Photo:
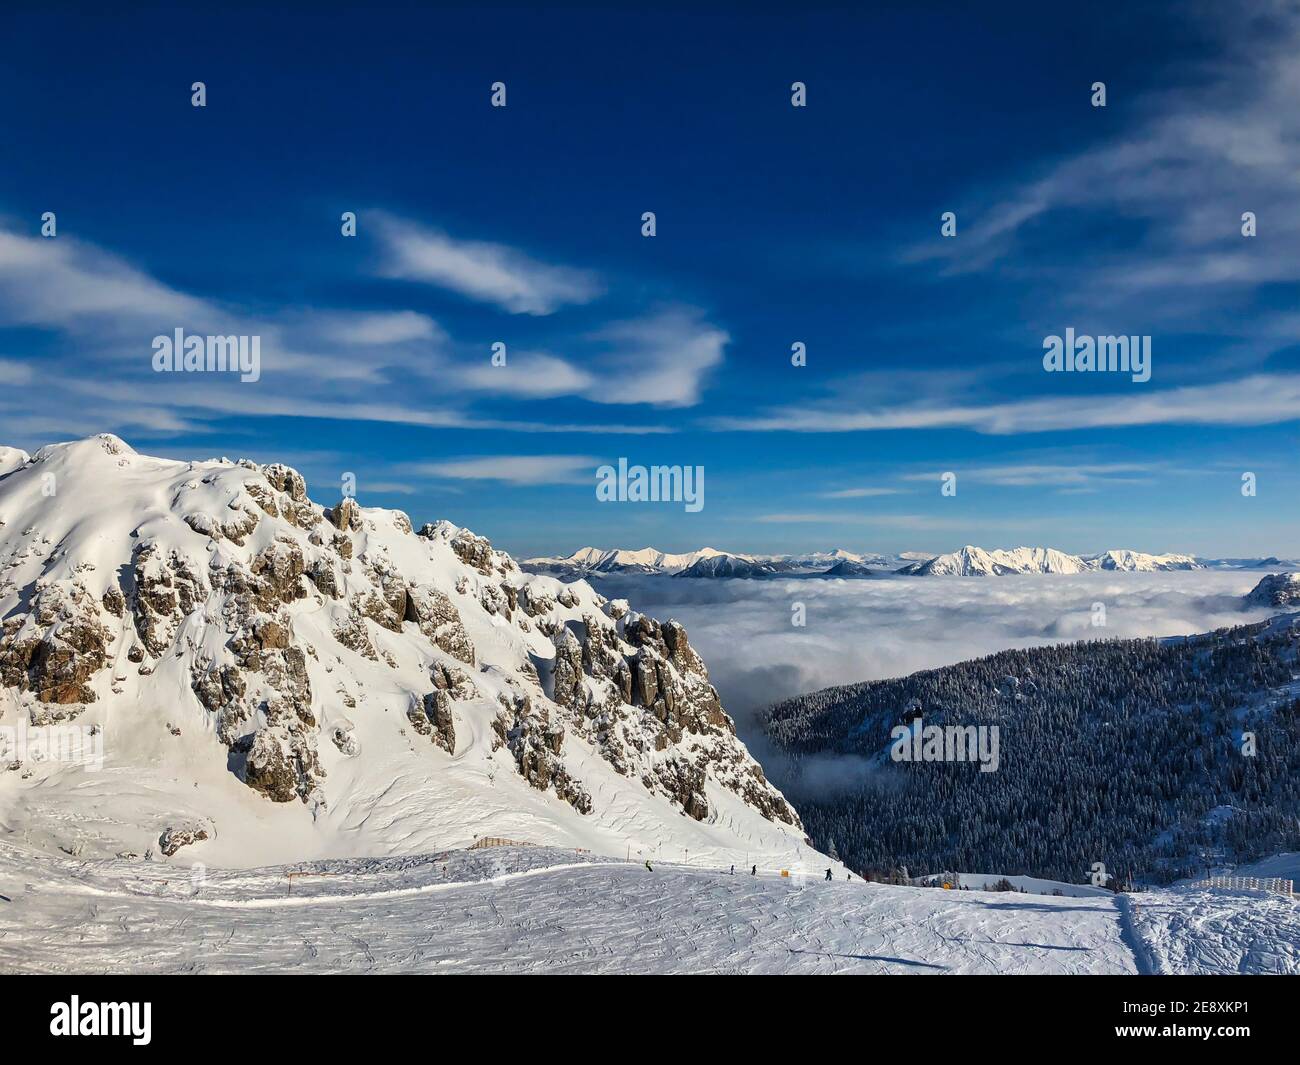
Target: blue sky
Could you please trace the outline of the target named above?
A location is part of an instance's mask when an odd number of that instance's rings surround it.
[[[361,502],[464,523],[518,554],[565,553],[581,545],[781,551],[828,548],[919,550],[1046,544],[1077,552],[1116,547],[1229,555],[1300,553],[1297,426],[1300,408],[1300,10],[1270,2],[1217,14],[1215,5],[1094,5],[1070,14],[1027,5],[846,5],[809,12],[659,4],[652,10],[367,7],[204,15],[149,8],[127,16],[35,7],[5,16],[10,49],[0,69],[5,161],[0,170],[0,442],[24,447],[111,430],[148,453],[286,460],[307,474],[315,498],[329,503],[344,472],[355,473]],[[262,337],[262,379],[152,372],[151,339],[176,330]],[[1043,372],[1043,338],[1065,331],[1152,336],[1152,378]],[[705,508],[596,501],[595,468],[618,461],[705,467]],[[957,237],[940,237],[942,212],[957,213]],[[357,212],[357,237],[340,235],[342,212]],[[492,82],[506,83],[507,107],[490,107]],[[791,107],[792,82],[806,82],[808,106]],[[1242,212],[1257,213],[1258,236],[1241,236]],[[641,237],[642,212],[656,212],[658,235]],[[207,107],[191,107],[192,82],[206,83]],[[56,212],[57,237],[40,236],[44,211]],[[1257,474],[1258,495],[1241,496],[1242,472]],[[1091,106],[1093,82],[1106,82],[1107,107]],[[958,474],[956,496],[939,493],[944,471]],[[807,366],[790,365],[793,342],[807,344]],[[490,365],[494,342],[507,345],[507,367]]]

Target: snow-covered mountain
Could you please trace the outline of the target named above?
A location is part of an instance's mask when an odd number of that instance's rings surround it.
[[[687,569],[699,560],[717,557],[725,553],[706,547],[692,552],[673,554],[646,547],[638,550],[583,547],[566,557],[542,557],[523,560],[520,565],[525,571],[571,577],[623,573],[659,573],[672,574]],[[752,556],[728,556],[748,559]]]
[[[711,556],[700,558],[690,566],[673,575],[680,578],[749,578],[779,575],[783,571],[772,563],[748,557],[723,554],[716,554]]]
[[[1012,574],[1076,574],[1099,570],[1147,572],[1204,568],[1193,556],[1174,554],[1153,555],[1127,550],[1111,550],[1095,555],[1077,556],[1053,549],[1023,547],[987,551],[978,547],[967,545],[958,551],[940,555],[902,567],[899,572],[910,575],[935,576],[998,576]]]
[[[1192,556],[1181,554],[1163,554],[1157,555],[1127,550],[1110,550],[1097,555],[1081,556],[1088,569],[1135,572],[1149,572],[1179,570],[1191,570],[1205,568],[1204,563]]]
[[[1300,569],[1300,559],[1280,559],[1276,556],[1260,557],[1199,559],[1206,568],[1220,570],[1263,569]]]
[[[845,559],[836,563],[819,575],[829,578],[841,578],[848,579],[881,577],[887,575],[887,570],[858,561]]]
[[[900,571],[910,575],[961,576],[989,576],[1016,573],[1081,573],[1087,568],[1080,558],[1047,548],[1022,548],[988,551],[969,545],[956,552],[940,555],[923,562],[912,563]]]
[[[886,568],[896,564],[895,557],[876,553],[857,553],[838,548],[830,551],[790,555],[758,556],[770,561],[782,561],[794,564],[803,569],[816,570],[823,570],[843,562],[875,567]]]
[[[533,558],[519,563],[525,571],[572,579],[619,574],[658,574],[697,578],[746,578],[788,575],[873,576],[872,570],[893,570],[906,575],[943,576],[996,576],[1014,574],[1078,574],[1096,571],[1148,572],[1210,568],[1242,568],[1248,560],[1203,561],[1185,554],[1151,554],[1118,548],[1096,554],[1076,555],[1043,546],[988,550],[968,545],[957,551],[935,556],[907,550],[896,555],[855,553],[843,549],[799,554],[745,554],[706,548],[676,555],[649,548],[638,550],[583,548],[568,556]]]
[[[542,557],[526,559],[518,564],[527,572],[551,574],[569,579],[617,574],[657,574],[696,577],[749,577],[793,573],[821,572],[843,561],[884,568],[895,567],[901,559],[878,554],[860,554],[841,549],[790,555],[774,554],[760,555],[721,551],[708,547],[686,553],[668,553],[649,548],[634,550],[585,547],[565,557]]]
[[[683,627],[643,616],[579,583],[528,575],[486,540],[446,521],[416,529],[402,512],[361,507],[350,498],[325,509],[307,498],[303,477],[286,466],[221,460],[186,462],[146,457],[110,434],[43,448],[32,458],[4,450],[0,492],[0,721],[11,743],[0,770],[0,818],[10,838],[90,856],[163,850],[226,866],[333,856],[403,853],[466,845],[484,834],[621,856],[629,848],[723,856],[767,854],[773,862],[809,854],[798,817],[738,738]],[[103,766],[12,743],[50,726],[73,726],[87,743],[102,742]]]
[[[30,455],[25,451],[15,448],[0,445],[0,477],[24,465],[30,461]]]
[[[1289,572],[1268,575],[1261,579],[1258,583],[1244,598],[1244,605],[1248,607],[1283,607],[1300,606],[1300,572]]]

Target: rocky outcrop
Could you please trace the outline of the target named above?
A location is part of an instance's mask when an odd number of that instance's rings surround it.
[[[38,587],[29,612],[8,617],[0,630],[0,681],[6,686],[32,693],[40,702],[58,704],[90,703],[97,699],[89,681],[107,664],[110,633],[99,619],[99,605],[82,585],[76,582],[58,582]]]
[[[440,649],[460,661],[472,667],[475,663],[475,653],[473,644],[464,627],[459,611],[446,593],[440,590],[423,586],[408,588],[405,618],[416,625],[424,636]]]
[[[360,509],[354,498],[345,498],[324,514],[335,528],[341,531],[359,531],[361,527]]]
[[[192,823],[183,825],[169,827],[163,831],[159,838],[159,846],[163,855],[170,857],[183,847],[192,845],[210,838],[210,826],[198,823]]]
[[[560,757],[565,735],[563,726],[557,721],[550,721],[545,710],[535,707],[529,697],[523,695],[511,701],[501,698],[502,709],[493,722],[500,744],[506,747],[514,757],[520,773],[529,784],[540,790],[554,790],[557,796],[574,807],[580,813],[590,813],[593,803],[588,792],[570,773]]]
[[[796,815],[745,750],[681,624],[636,614],[623,600],[606,601],[590,587],[525,573],[484,538],[442,521],[414,532],[405,514],[363,509],[350,497],[325,510],[310,501],[302,476],[285,465],[244,462],[171,463],[98,444],[99,478],[130,467],[123,492],[142,491],[142,502],[130,521],[105,532],[81,558],[69,529],[46,534],[29,520],[0,528],[0,543],[17,545],[0,559],[0,683],[19,694],[32,720],[80,713],[107,693],[159,709],[165,740],[214,737],[233,776],[272,802],[323,805],[338,760],[362,757],[389,734],[416,758],[463,760],[474,746],[529,785],[587,815],[610,782],[698,821],[711,818],[710,789],[725,788],[772,821],[799,827]],[[0,484],[4,492],[58,453],[45,450]]]
[[[290,725],[272,725],[259,730],[241,744],[247,748],[242,777],[248,785],[275,802],[289,802],[296,798],[306,801],[310,798],[321,773],[314,750],[300,729]]]

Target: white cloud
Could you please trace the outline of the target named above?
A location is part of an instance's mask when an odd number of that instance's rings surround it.
[[[408,468],[413,472],[431,476],[461,480],[489,480],[521,485],[595,483],[595,470],[601,460],[587,456],[562,455],[501,455],[468,457],[432,463],[411,464]]]
[[[374,224],[385,253],[379,273],[390,278],[435,284],[477,300],[493,303],[511,312],[545,316],[568,304],[584,304],[599,296],[604,289],[593,272],[542,263],[506,245],[477,241],[459,241],[441,232],[384,212],[372,212]]]
[[[508,353],[506,365],[494,366],[485,358],[471,367],[460,372],[458,382],[461,386],[508,395],[541,398],[565,395],[582,395],[594,388],[596,380],[592,375],[561,358],[538,352]]]
[[[0,308],[9,322],[60,327],[87,327],[91,320],[167,322],[177,324],[208,319],[213,312],[211,305],[168,287],[117,257],[70,237],[45,238],[27,237],[0,230]]]
[[[21,395],[0,391],[0,412],[11,427],[20,416],[38,441],[47,435],[40,426],[72,436],[83,430],[203,431],[204,420],[235,415],[312,418],[541,433],[658,434],[672,431],[664,425],[562,422],[482,416],[468,408],[470,394],[447,355],[448,339],[434,319],[414,311],[360,311],[283,308],[257,316],[173,289],[119,257],[71,237],[33,238],[0,229],[0,326],[31,325],[62,333],[75,358],[0,359],[0,386],[28,386]],[[255,387],[210,374],[155,374],[151,369],[152,338],[181,326],[187,333],[260,336],[262,377]],[[558,360],[533,366],[549,384],[516,394],[577,394],[595,389],[596,377]],[[112,366],[111,375],[93,367]]]
[[[344,343],[362,345],[386,345],[414,341],[423,341],[445,340],[445,335],[436,322],[424,315],[413,311],[406,310],[397,312],[367,313],[333,316],[335,320],[331,322],[332,330],[337,340]]]
[[[604,351],[602,379],[587,393],[588,398],[604,403],[621,404],[650,404],[668,407],[685,407],[699,403],[707,375],[724,361],[724,348],[731,338],[726,332],[704,321],[701,312],[676,306],[643,318],[615,323],[591,336]]]
[[[1014,648],[1104,637],[1126,638],[1197,633],[1260,619],[1267,611],[1242,612],[1237,598],[1259,581],[1258,572],[1194,572],[1089,574],[1076,577],[922,578],[894,577],[870,580],[780,580],[684,581],[659,578],[602,579],[601,594],[627,598],[650,615],[682,621],[747,744],[755,743],[754,712],[776,700],[829,686],[904,675]],[[807,626],[801,630],[790,627],[790,602],[805,603]],[[1107,628],[1092,627],[1092,603],[1107,604]]]
[[[836,432],[912,429],[963,428],[994,435],[1096,428],[1116,428],[1163,424],[1206,425],[1264,425],[1300,420],[1300,374],[1259,374],[1219,383],[1151,391],[1139,384],[1124,392],[1090,396],[1056,396],[980,404],[916,405],[872,409],[841,399],[833,403],[779,408],[755,416],[718,418],[711,423],[721,429],[757,431]]]
[[[1150,474],[1157,469],[1156,465],[1132,463],[1082,463],[1076,464],[1020,463],[992,466],[955,468],[961,478],[1001,486],[1069,486],[1076,488],[1099,482],[1109,484],[1137,483],[1147,479],[1134,474]],[[903,480],[912,481],[939,482],[944,472],[934,471],[902,475]]]
[[[1060,275],[1080,274],[1071,292],[1106,313],[1115,314],[1116,300],[1131,300],[1153,314],[1165,307],[1186,322],[1187,303],[1149,304],[1150,292],[1195,289],[1214,304],[1225,304],[1240,294],[1242,286],[1300,279],[1300,219],[1293,207],[1300,190],[1300,112],[1294,104],[1300,89],[1300,7],[1291,0],[1281,0],[1233,10],[1200,4],[1191,9],[1191,28],[1214,40],[1218,51],[1211,61],[1183,64],[1177,89],[1129,102],[1123,111],[1139,117],[1099,143],[1047,166],[1041,174],[998,192],[982,189],[958,215],[964,222],[958,239],[933,238],[906,251],[907,261],[937,260],[949,271],[1039,269],[1041,261],[1010,253],[1031,247],[1046,216],[1055,211],[1097,211],[1134,237],[1120,252],[1083,247],[1070,255]],[[1250,241],[1240,235],[1241,213],[1250,210],[1257,214],[1260,237]]]
[[[829,512],[777,512],[744,519],[764,524],[820,524],[825,525],[848,524],[912,530],[967,530],[994,523],[962,518],[947,519],[915,514],[867,514],[852,512],[839,513]]]
[[[876,487],[862,486],[842,489],[821,493],[823,498],[836,499],[870,498],[895,495],[904,493],[908,490],[903,489],[886,487]]]
[[[706,321],[701,312],[690,307],[667,307],[640,318],[612,323],[585,337],[585,345],[591,348],[583,363],[542,352],[509,352],[505,366],[492,366],[485,356],[469,367],[447,368],[454,384],[459,387],[521,397],[576,396],[602,405],[647,405],[665,407],[686,407],[699,403],[709,373],[722,363],[729,335]]]
[[[31,382],[34,376],[30,364],[0,358],[0,385],[11,386],[25,385]]]

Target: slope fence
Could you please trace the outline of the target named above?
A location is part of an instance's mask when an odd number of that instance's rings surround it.
[[[1294,895],[1292,880],[1279,878],[1236,877],[1212,876],[1194,882],[1191,886],[1201,888],[1223,888],[1235,890],[1261,890],[1270,891],[1290,896]]]

